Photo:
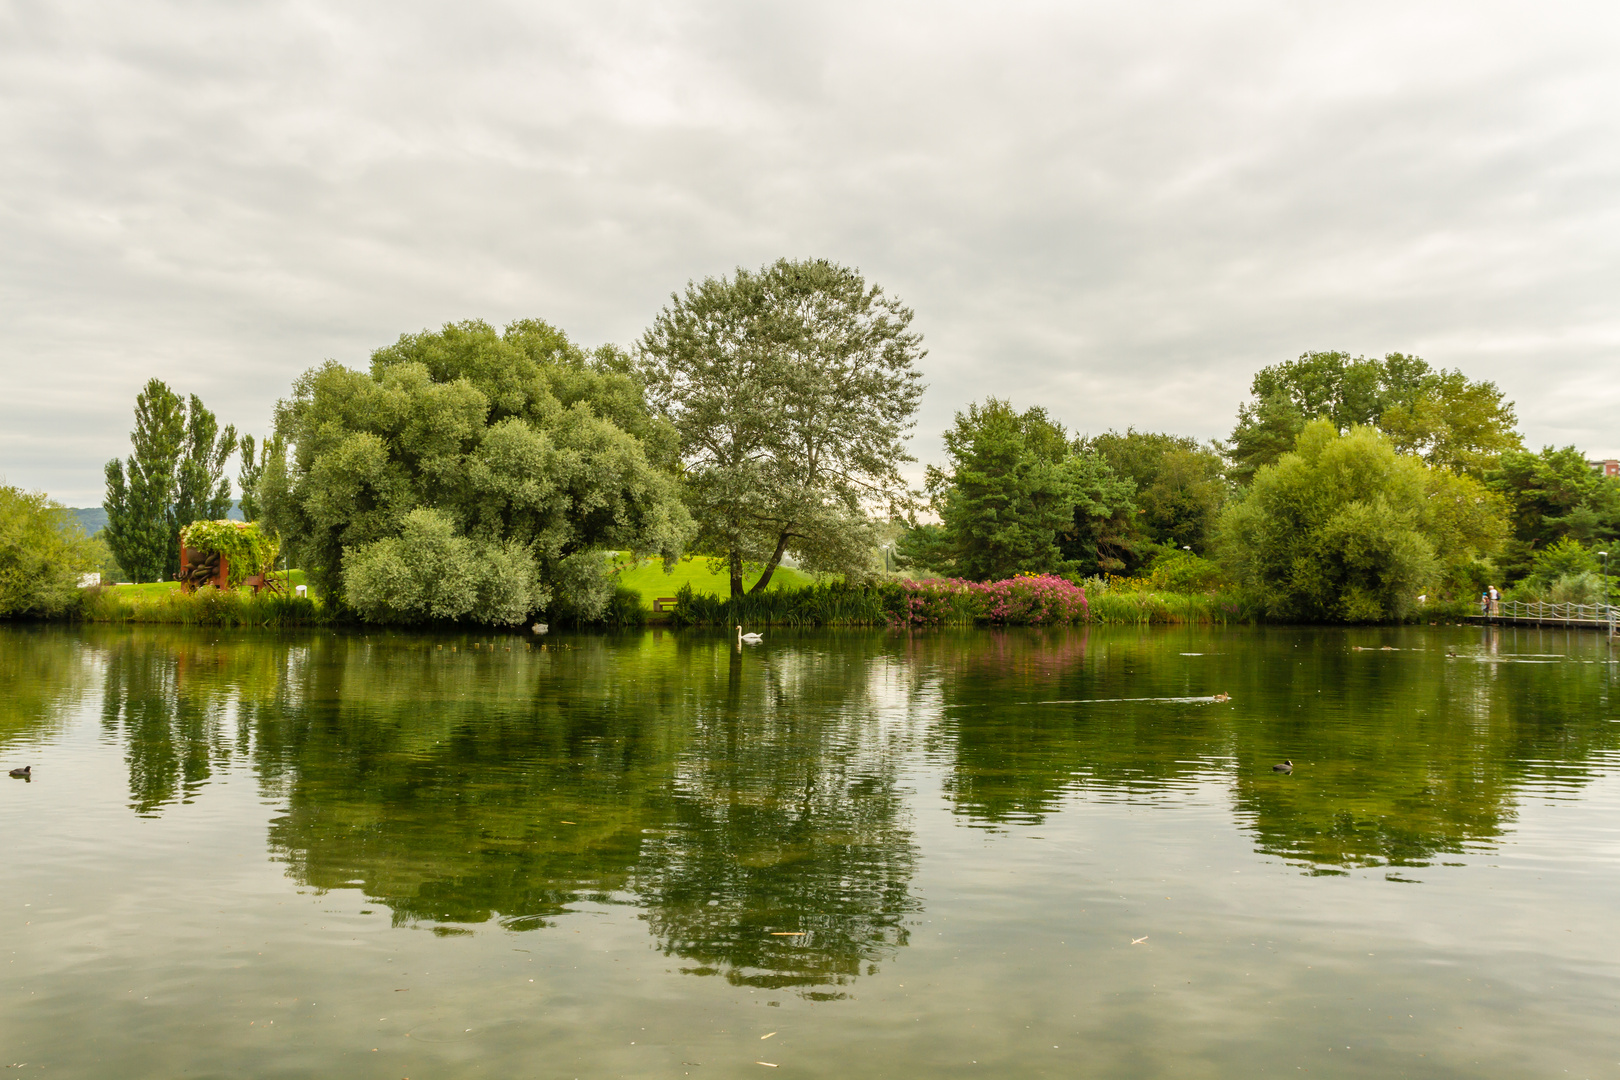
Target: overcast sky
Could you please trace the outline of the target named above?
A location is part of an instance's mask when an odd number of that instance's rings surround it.
[[[327,358],[363,368],[371,349],[445,320],[544,317],[583,344],[630,343],[684,282],[792,255],[849,263],[912,306],[930,352],[914,452],[933,460],[954,410],[991,394],[1045,407],[1080,433],[1130,426],[1210,437],[1226,435],[1254,370],[1313,349],[1408,353],[1497,382],[1516,404],[1527,440],[1620,455],[1620,138],[1620,9],[1613,4],[1371,3],[661,3],[142,3],[0,0],[0,479],[80,506],[100,503],[104,461],[127,452],[134,395],[150,376],[202,397],[223,421],[262,436],[295,375]]]

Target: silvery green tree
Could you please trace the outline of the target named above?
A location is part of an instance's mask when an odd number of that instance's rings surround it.
[[[329,363],[305,373],[277,409],[275,448],[256,484],[262,520],[283,537],[320,592],[374,621],[466,620],[492,624],[517,624],[539,610],[562,604],[584,619],[600,616],[613,592],[607,549],[679,558],[693,529],[671,473],[676,442],[669,425],[651,415],[625,355],[609,348],[588,355],[547,323],[525,319],[501,331],[475,320],[403,337],[373,354],[368,373]]]
[[[186,403],[161,380],[151,379],[136,397],[136,425],[130,436],[134,452],[125,462],[115,459],[106,464],[106,494],[103,505],[108,514],[107,541],[120,566],[137,581],[161,581],[178,568],[180,529],[194,520],[223,518],[230,510],[230,485],[224,473],[225,462],[236,447],[236,432],[231,425],[220,431],[217,420],[195,394]]]
[[[745,566],[763,567],[753,591],[766,589],[777,566],[790,552],[806,569],[866,576],[876,568],[872,513],[895,513],[910,500],[899,467],[910,459],[904,445],[924,385],[914,366],[924,355],[920,335],[909,329],[914,313],[854,270],[823,260],[781,260],[756,272],[739,268],[733,277],[708,278],[675,295],[641,339],[637,363],[653,408],[679,432],[679,452],[686,499],[699,528],[697,547],[719,558],[728,570],[732,597],[743,595]]]

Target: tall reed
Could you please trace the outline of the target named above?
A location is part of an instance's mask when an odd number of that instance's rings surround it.
[[[262,592],[256,595],[244,590],[221,591],[210,585],[189,593],[176,589],[149,596],[122,594],[116,589],[87,589],[78,616],[89,622],[156,623],[215,626],[302,626],[322,624],[331,621],[323,606],[313,598]]]

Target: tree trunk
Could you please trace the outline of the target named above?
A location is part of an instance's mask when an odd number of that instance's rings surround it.
[[[742,597],[745,592],[743,583],[741,554],[734,549],[729,554],[730,588],[730,594],[733,599]]]
[[[750,594],[763,592],[767,587],[784,554],[790,533],[784,532],[780,536],[774,552],[761,577],[751,590]]]

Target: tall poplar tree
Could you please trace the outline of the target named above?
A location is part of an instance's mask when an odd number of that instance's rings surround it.
[[[107,493],[103,505],[108,514],[105,536],[117,562],[135,581],[148,582],[162,580],[168,568],[168,514],[176,484],[176,468],[185,437],[184,402],[164,383],[154,377],[136,397],[135,427],[130,436],[134,453],[125,461],[114,459],[106,464]]]
[[[134,452],[125,462],[115,459],[106,463],[106,495],[103,505],[108,515],[106,538],[118,563],[137,581],[160,581],[178,568],[179,530],[195,519],[224,517],[230,510],[230,484],[224,473],[225,461],[235,449],[235,429],[229,425],[220,433],[217,420],[196,395],[190,397],[189,406],[162,381],[154,378],[138,393],[131,441]]]

